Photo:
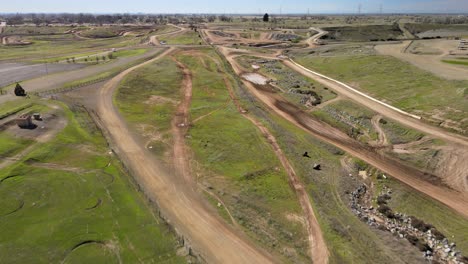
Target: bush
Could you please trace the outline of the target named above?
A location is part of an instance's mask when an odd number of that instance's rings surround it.
[[[433,228],[433,226],[429,224],[427,224],[423,221],[414,217],[410,217],[411,221],[411,225],[415,228],[423,232],[427,232],[429,230]]]
[[[377,199],[377,204],[380,205],[386,205],[387,203],[387,199],[383,198],[385,197],[379,196]]]
[[[432,227],[431,232],[437,240],[443,240],[445,237],[441,232],[434,228],[433,229]]]
[[[25,91],[19,83],[16,83],[16,85],[14,91],[15,95],[18,96],[26,96],[26,92]]]
[[[389,218],[394,218],[394,215],[391,209],[391,208],[386,205],[380,205],[377,210],[384,215]]]

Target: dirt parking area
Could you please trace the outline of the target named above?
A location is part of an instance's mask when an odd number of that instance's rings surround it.
[[[468,80],[468,67],[444,63],[442,60],[450,55],[451,51],[456,50],[457,44],[460,41],[452,40],[426,40],[422,41],[419,41],[415,44],[409,41],[405,41],[399,44],[387,44],[374,46],[379,54],[392,56],[399,59],[410,63],[422,69],[430,72],[442,78],[453,80]],[[419,50],[419,54],[414,54],[409,52],[414,44]],[[427,52],[425,53],[436,51],[437,55],[421,54],[421,51]]]
[[[41,120],[33,120],[34,126],[28,129],[24,129],[17,126],[16,122],[14,119],[4,124],[0,125],[0,131],[4,131],[15,136],[17,138],[21,138],[35,140],[39,142],[46,142],[52,138],[56,134],[54,133],[63,129],[67,123],[65,116],[57,110],[54,110],[41,116]]]

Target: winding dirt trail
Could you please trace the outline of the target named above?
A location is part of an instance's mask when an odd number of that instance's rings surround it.
[[[371,123],[375,130],[377,131],[378,135],[378,141],[376,142],[377,146],[387,146],[389,143],[386,135],[379,123],[382,118],[382,116],[380,115],[376,115],[371,119]]]
[[[271,145],[277,157],[280,161],[288,176],[288,181],[291,187],[295,192],[297,196],[305,217],[308,234],[308,237],[310,248],[309,252],[314,264],[315,263],[325,264],[328,263],[329,252],[319,224],[310,201],[307,191],[297,175],[293,167],[282,150],[273,134],[262,124],[252,117],[248,115],[246,111],[241,106],[234,93],[230,82],[225,78],[224,80],[225,84],[228,89],[230,97],[236,106],[240,114],[256,126]]]
[[[329,32],[323,30],[319,28],[315,28],[313,27],[309,29],[317,32],[318,33],[314,35],[307,39],[306,41],[309,46],[309,48],[312,48],[317,47],[319,39],[324,36],[328,34]]]
[[[462,193],[428,181],[437,177],[418,170],[412,167],[403,164],[389,157],[379,154],[372,148],[366,146],[349,137],[348,135],[337,129],[325,123],[314,119],[308,114],[289,102],[278,94],[266,89],[258,89],[251,83],[245,80],[242,80],[248,90],[271,109],[275,113],[300,128],[320,139],[337,147],[379,169],[391,175],[397,179],[418,191],[427,195],[451,208],[468,219],[468,197],[467,193]],[[233,56],[229,54],[228,50],[224,48],[220,48],[221,51],[239,76],[242,72]]]
[[[177,30],[168,32],[166,33],[157,34],[150,37],[149,43],[156,46],[161,46],[160,41],[159,43],[158,37],[164,36],[168,36],[178,34],[180,34],[186,31],[187,31],[187,29],[171,24],[167,24],[174,27],[178,29]]]
[[[139,184],[152,201],[156,201],[162,213],[176,229],[208,263],[270,263],[274,262],[268,253],[262,251],[254,246],[241,234],[232,230],[226,223],[205,206],[199,195],[188,185],[184,179],[167,171],[152,154],[145,149],[132,134],[124,121],[119,114],[113,103],[113,94],[117,86],[127,74],[136,69],[162,58],[174,50],[172,47],[154,59],[128,69],[106,83],[99,92],[97,106],[98,122],[103,129],[106,136],[113,146],[116,152],[132,173]]]

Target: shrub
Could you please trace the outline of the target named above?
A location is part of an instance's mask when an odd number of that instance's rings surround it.
[[[14,91],[15,95],[18,96],[26,96],[26,92],[25,91],[19,83],[16,83],[16,85]]]

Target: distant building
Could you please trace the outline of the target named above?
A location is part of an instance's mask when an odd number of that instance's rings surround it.
[[[8,24],[4,21],[0,21],[0,27],[6,27],[7,25]]]

